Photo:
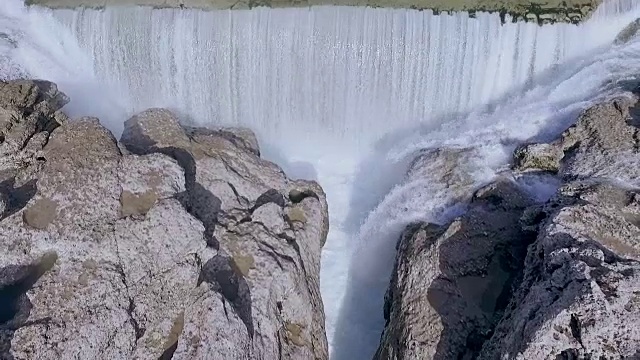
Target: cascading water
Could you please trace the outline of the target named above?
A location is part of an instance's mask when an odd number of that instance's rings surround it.
[[[53,16],[69,28],[92,59],[97,76],[125,95],[130,110],[156,106],[173,107],[201,124],[250,125],[269,141],[282,145],[282,137],[289,136],[318,144],[318,134],[325,134],[332,139],[367,145],[393,128],[408,126],[448,113],[465,111],[496,98],[515,85],[524,84],[532,75],[572,57],[592,50],[610,41],[610,33],[619,30],[620,24],[601,20],[596,26],[539,26],[533,23],[501,24],[498,14],[479,14],[474,21],[465,13],[435,16],[429,11],[327,7],[308,9],[257,9],[250,11],[215,11],[115,7],[103,9],[54,10]]]
[[[479,184],[491,178],[508,160],[507,155],[513,145],[534,136],[552,136],[573,120],[576,112],[619,88],[620,81],[633,79],[640,63],[640,45],[635,39],[624,45],[611,46],[617,32],[640,15],[636,1],[606,1],[588,22],[578,26],[501,22],[498,14],[478,14],[474,20],[465,13],[435,16],[429,11],[327,7],[304,9],[257,9],[242,11],[208,11],[128,7],[64,10],[26,9],[19,0],[4,0],[0,6],[0,78],[37,77],[54,81],[73,98],[67,109],[71,115],[97,115],[117,134],[128,115],[152,106],[170,107],[187,121],[206,126],[246,125],[258,133],[266,157],[279,162],[290,175],[317,178],[328,194],[331,228],[323,256],[321,280],[327,318],[327,331],[335,359],[367,358],[375,349],[382,327],[382,300],[390,272],[396,238],[406,224],[415,220],[445,221],[451,196],[434,178],[407,181],[391,189],[404,176],[405,162],[416,150],[444,146],[477,148],[475,162],[470,165]]]

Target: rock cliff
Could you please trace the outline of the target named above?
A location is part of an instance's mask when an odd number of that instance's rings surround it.
[[[628,94],[589,108],[556,140],[550,143],[524,145],[514,152],[514,171],[476,191],[472,196],[466,213],[447,225],[415,224],[408,227],[399,240],[395,267],[385,303],[386,326],[375,359],[630,359],[640,357],[640,216],[638,164],[640,159],[637,143],[638,134],[637,95]],[[554,196],[544,204],[537,203],[512,179],[524,176],[541,176],[552,173],[563,183]]]
[[[196,359],[328,359],[323,310],[319,290],[320,253],[328,230],[327,204],[322,189],[315,182],[290,180],[277,166],[260,158],[256,138],[249,130],[183,128],[172,113],[163,109],[151,109],[128,119],[120,142],[93,117],[69,121],[59,109],[69,100],[52,83],[34,81],[0,82],[0,296],[0,359]]]

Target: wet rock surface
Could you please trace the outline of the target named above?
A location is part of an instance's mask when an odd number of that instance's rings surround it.
[[[640,293],[640,219],[638,211],[639,190],[637,132],[637,95],[627,94],[587,109],[558,139],[549,143],[524,145],[515,150],[513,177],[553,174],[563,183],[553,197],[544,203],[535,203],[520,186],[503,176],[475,192],[464,215],[443,226],[423,223],[408,226],[398,242],[396,262],[385,303],[386,326],[375,359],[632,359],[640,356],[640,318],[637,307]],[[448,177],[441,180],[448,185]]]
[[[638,182],[640,172],[637,166],[632,166],[640,163],[640,156],[638,138],[640,119],[637,115],[638,96],[634,94],[629,94],[596,105],[588,109],[581,114],[574,125],[569,128],[556,140],[547,144],[531,144],[516,150],[514,166],[517,171],[545,171],[550,170],[556,172],[564,181],[594,178],[605,178],[632,183]]]
[[[260,158],[256,137],[246,129],[184,129],[167,109],[151,109],[128,120],[120,143],[94,118],[68,120],[59,109],[69,100],[50,83],[27,81],[0,84],[0,205],[0,359],[60,358],[163,359],[223,358],[228,359],[327,359],[323,310],[319,290],[320,252],[326,238],[328,223],[326,198],[318,183],[289,179],[277,166]]]
[[[398,253],[391,284],[386,296],[385,317],[388,323],[375,359],[432,359],[475,358],[507,305],[510,294],[521,276],[527,246],[534,240],[534,234],[519,227],[520,214],[533,202],[509,180],[505,179],[478,190],[474,195],[468,212],[448,225],[416,224],[406,229],[398,244]]]

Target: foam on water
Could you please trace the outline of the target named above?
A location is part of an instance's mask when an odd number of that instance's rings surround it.
[[[204,125],[245,125],[257,131],[266,156],[279,162],[291,175],[317,178],[328,193],[331,227],[322,262],[322,292],[327,318],[327,331],[335,359],[367,358],[375,350],[382,327],[382,301],[393,259],[395,241],[407,222],[417,220],[444,221],[464,208],[452,206],[450,192],[438,182],[436,168],[432,178],[403,180],[406,166],[418,149],[446,146],[477,149],[467,165],[479,184],[490,179],[508,160],[508,153],[517,143],[535,136],[551,136],[573,121],[576,113],[597,99],[610,94],[635,77],[640,57],[639,43],[634,40],[621,46],[610,46],[617,32],[640,15],[636,1],[608,1],[585,23],[578,26],[563,24],[539,26],[529,23],[501,23],[498,14],[478,14],[474,20],[465,13],[435,16],[429,11],[327,7],[304,9],[255,9],[248,11],[209,11],[143,8],[139,7],[67,10],[25,9],[19,0],[3,0],[0,4],[0,78],[37,77],[54,81],[73,98],[67,109],[71,115],[97,115],[117,134],[129,114],[154,106],[173,108],[186,121]],[[531,189],[548,189],[548,185],[528,184]]]

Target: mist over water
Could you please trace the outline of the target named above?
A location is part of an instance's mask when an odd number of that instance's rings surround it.
[[[428,176],[405,179],[405,171],[418,150],[438,147],[473,148],[469,157],[462,165],[472,174],[477,185],[490,180],[509,161],[510,151],[519,143],[533,137],[547,138],[555,135],[573,121],[577,113],[598,99],[614,94],[635,80],[640,63],[640,45],[636,39],[622,45],[611,45],[618,32],[640,15],[636,1],[608,1],[586,22],[578,26],[565,24],[539,26],[531,23],[501,23],[498,14],[478,14],[474,20],[465,13],[435,16],[429,11],[335,7],[209,11],[130,7],[63,10],[25,9],[20,0],[3,0],[0,4],[0,78],[36,77],[55,81],[73,99],[66,109],[72,116],[95,115],[118,135],[127,116],[152,106],[169,107],[186,121],[203,126],[244,125],[257,132],[266,157],[279,163],[290,176],[318,179],[328,195],[331,228],[322,259],[321,287],[327,318],[327,332],[334,359],[371,358],[383,329],[382,302],[392,266],[396,239],[407,223],[417,220],[444,222],[465,209],[454,205],[451,192],[439,180],[438,167]]]

